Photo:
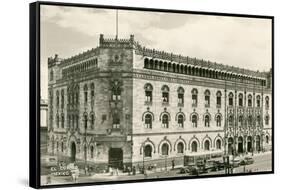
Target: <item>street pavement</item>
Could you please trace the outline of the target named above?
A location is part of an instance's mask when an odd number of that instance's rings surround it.
[[[114,181],[135,180],[142,179],[165,178],[185,176],[187,177],[192,175],[188,174],[179,174],[179,168],[172,170],[169,167],[167,170],[163,169],[159,169],[152,171],[147,171],[147,175],[140,174],[132,175],[128,175],[128,173],[121,173],[121,171],[118,175],[111,175],[108,173],[99,174],[95,174],[90,176],[83,175],[83,174],[79,176],[77,183],[101,182],[108,181]],[[233,173],[235,174],[239,173],[243,173],[267,171],[271,171],[272,161],[272,156],[271,152],[267,152],[253,155],[254,163],[250,165],[242,166],[233,169]],[[70,176],[53,177],[52,175],[51,180],[51,184],[74,184]],[[225,175],[225,170],[219,170],[221,171],[216,171],[203,174],[199,175]],[[46,184],[46,175],[42,175],[41,180],[42,184]]]

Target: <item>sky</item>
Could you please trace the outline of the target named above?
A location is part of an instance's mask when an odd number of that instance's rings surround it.
[[[204,15],[152,12],[118,10],[118,34],[119,38],[129,38],[130,34],[134,34],[136,40],[143,46],[182,55],[211,61],[252,70],[267,71],[271,68],[271,20],[267,19],[246,18]],[[47,61],[48,57],[58,54],[60,58],[67,58],[98,46],[99,35],[103,33],[105,38],[114,38],[116,34],[116,11],[112,9],[90,8],[55,6],[41,5],[41,90],[41,97],[47,99]]]

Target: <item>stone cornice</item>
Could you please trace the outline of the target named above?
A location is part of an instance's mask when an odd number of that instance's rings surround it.
[[[138,133],[133,133],[132,136],[147,136],[164,135],[176,135],[181,134],[179,135],[186,134],[193,134],[210,133],[221,133],[225,131],[223,130],[208,130],[204,131],[180,131],[164,132],[154,132],[148,133],[150,132]]]
[[[154,71],[147,71],[139,69],[135,69],[132,71],[122,71],[117,73],[122,73],[122,78],[133,78],[158,81],[170,83],[190,85],[197,86],[202,86],[212,88],[225,89],[230,90],[245,91],[249,92],[250,91],[254,91],[257,93],[271,94],[272,93],[271,89],[268,89],[252,85],[253,84],[237,83],[233,83],[235,82],[209,78],[207,79],[194,76],[185,75],[170,73],[165,73]],[[70,82],[83,82],[99,78],[111,78],[113,72],[109,71],[101,71],[98,69],[92,69],[67,79],[59,79],[56,84],[49,85],[49,87],[53,86],[53,88],[66,85]]]

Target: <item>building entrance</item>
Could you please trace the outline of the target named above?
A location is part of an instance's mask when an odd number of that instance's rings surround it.
[[[71,162],[75,162],[76,158],[76,146],[74,142],[72,142],[71,145],[71,155],[70,160]]]
[[[121,169],[123,169],[123,152],[121,148],[110,148],[109,151],[109,157],[108,161],[109,167]]]

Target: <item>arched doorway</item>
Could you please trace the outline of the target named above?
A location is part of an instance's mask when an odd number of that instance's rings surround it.
[[[110,148],[109,151],[109,156],[108,161],[109,167],[121,169],[123,169],[123,150],[120,148]]]
[[[232,156],[233,152],[233,142],[234,142],[232,137],[231,137],[229,138],[228,139],[228,154],[231,154]]]
[[[252,138],[253,137],[249,136],[247,138],[247,152],[251,152],[252,150]]]
[[[76,158],[76,146],[74,142],[72,142],[71,145],[71,155],[70,160],[71,162],[75,162]]]
[[[256,151],[259,151],[257,152],[261,151],[261,142],[260,144],[261,140],[259,135],[257,135],[256,138]]]
[[[243,137],[240,136],[238,139],[238,153],[243,153]]]

